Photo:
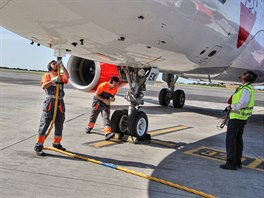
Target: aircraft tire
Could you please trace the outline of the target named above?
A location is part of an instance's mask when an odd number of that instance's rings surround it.
[[[118,110],[114,111],[114,112],[111,117],[111,124],[112,130],[113,132],[123,134],[123,135],[127,133],[128,123],[128,110],[124,109],[122,110]]]
[[[161,89],[161,90],[159,94],[159,104],[162,106],[168,106],[170,103],[171,98],[169,94],[167,94],[171,91],[169,89],[165,88]]]
[[[148,119],[146,113],[142,111],[136,110],[130,115],[128,123],[128,131],[129,135],[136,137],[139,140],[143,140],[145,138],[148,127]]]
[[[172,98],[173,102],[173,106],[176,108],[182,108],[184,106],[185,100],[185,94],[183,90],[175,90],[177,91],[173,92]]]

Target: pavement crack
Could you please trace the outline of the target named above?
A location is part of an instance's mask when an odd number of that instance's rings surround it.
[[[2,151],[13,146],[25,141],[35,136],[37,136],[37,134],[33,134],[35,135],[32,135],[26,138],[16,142],[5,147],[0,149],[0,151]],[[75,120],[75,119],[80,117],[88,113],[88,112],[84,113],[83,113],[79,115],[65,121],[65,123],[68,122]]]
[[[15,145],[25,141],[37,135],[38,134],[33,134],[35,135],[32,135],[26,138],[12,144],[0,149],[0,151],[2,151]]]
[[[88,114],[88,112],[84,113],[83,113],[79,115],[65,121],[65,122],[69,122],[75,120],[75,119],[80,117],[86,114]]]

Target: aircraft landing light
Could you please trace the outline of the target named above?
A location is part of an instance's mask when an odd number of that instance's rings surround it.
[[[203,157],[201,158],[211,159],[223,162],[227,161],[226,160],[226,154],[225,152],[202,146],[195,149],[184,152],[185,154],[189,154],[194,156]],[[242,163],[243,167],[245,167],[253,169],[264,172],[264,161],[260,159],[256,159],[244,156],[242,158]]]
[[[190,127],[182,125],[180,125],[176,126],[167,128],[150,131],[147,133],[149,134],[153,137],[154,136],[178,131],[190,128]],[[119,144],[125,142],[115,138],[112,139],[108,141],[99,141],[91,143],[90,146],[97,147],[97,148],[109,146]],[[150,141],[151,143],[158,144],[169,147],[177,147],[177,145],[178,144],[169,142],[161,141],[156,139]],[[136,138],[133,138],[133,140],[130,136],[126,141],[132,143],[133,143]]]

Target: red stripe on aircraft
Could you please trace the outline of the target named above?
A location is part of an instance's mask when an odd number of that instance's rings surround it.
[[[255,23],[256,19],[256,12],[253,14],[249,8],[247,8],[241,1],[240,6],[241,4],[240,20],[240,24],[237,43],[237,48],[241,47],[248,37]]]

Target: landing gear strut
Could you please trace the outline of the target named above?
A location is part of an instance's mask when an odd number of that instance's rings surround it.
[[[181,108],[184,106],[185,100],[185,94],[183,90],[178,90],[174,91],[175,85],[176,82],[178,78],[177,75],[175,78],[173,74],[166,74],[164,73],[162,77],[164,81],[166,81],[169,88],[170,89],[166,88],[161,89],[160,93],[159,94],[159,104],[162,106],[167,106],[170,104],[170,100],[174,101],[173,102],[173,106],[176,108]]]
[[[150,136],[146,133],[148,129],[148,118],[145,112],[140,110],[140,105],[144,104],[143,98],[144,96],[143,90],[145,92],[146,88],[145,82],[148,74],[145,69],[137,69],[128,67],[124,69],[125,74],[129,85],[129,91],[125,95],[125,99],[130,102],[129,110],[123,109],[125,110],[116,110],[113,114],[111,118],[112,129],[114,133],[115,132],[120,133],[120,136],[129,135],[137,138],[137,140],[142,140],[146,138],[150,139]]]

